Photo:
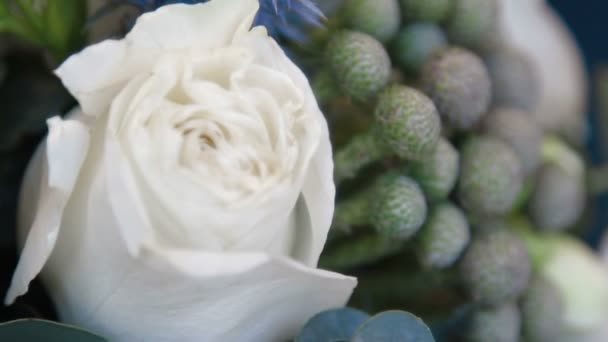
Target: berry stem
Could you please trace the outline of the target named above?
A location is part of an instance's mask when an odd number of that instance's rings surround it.
[[[372,188],[368,188],[343,201],[337,203],[335,210],[334,218],[331,231],[330,232],[330,240],[340,236],[353,234],[352,227],[357,226],[365,225],[370,223],[370,197],[372,192]]]
[[[399,252],[403,244],[401,240],[389,238],[380,234],[368,234],[356,237],[352,237],[333,246],[322,255],[319,263],[321,268],[335,270],[345,270],[372,263],[390,255]]]
[[[368,165],[378,160],[384,156],[386,152],[385,148],[378,142],[374,135],[372,129],[352,138],[352,140],[336,152],[335,157],[335,162],[334,177],[337,184],[344,180],[354,178],[359,170]]]

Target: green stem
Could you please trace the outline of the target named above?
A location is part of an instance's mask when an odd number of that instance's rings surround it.
[[[452,270],[448,271],[421,271],[413,273],[406,273],[396,269],[386,272],[360,277],[357,290],[380,299],[407,300],[414,299],[424,294],[439,288],[443,288],[456,286],[460,282],[457,272]]]
[[[334,173],[336,184],[346,179],[354,178],[362,168],[382,158],[385,154],[385,149],[378,143],[372,129],[366,132],[356,136],[345,146],[336,152],[334,161],[335,165]]]
[[[385,257],[398,253],[403,246],[403,242],[396,239],[388,238],[378,234],[373,233],[364,235],[351,237],[332,246],[322,255],[319,263],[321,268],[336,270],[343,270],[350,269],[361,266],[371,264]]]
[[[373,188],[369,188],[365,189],[345,200],[338,202],[335,209],[334,218],[330,235],[331,238],[353,234],[352,228],[355,226],[360,226],[369,224],[370,212],[370,198]]]

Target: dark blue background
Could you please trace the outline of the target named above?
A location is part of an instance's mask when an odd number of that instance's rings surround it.
[[[608,34],[608,1],[604,0],[550,0],[549,2],[558,12],[570,28],[576,38],[583,53],[589,74],[590,89],[593,89],[593,70],[600,65],[608,65],[608,42],[605,38]],[[589,144],[590,160],[597,165],[608,161],[603,159],[601,155],[607,155],[608,146],[600,146],[598,134],[608,134],[608,132],[599,132],[595,123],[598,115],[594,93],[589,93],[591,133]],[[608,224],[608,196],[602,196],[598,201],[595,216],[595,227],[589,231],[586,237],[591,244],[596,245],[601,237],[602,232]]]

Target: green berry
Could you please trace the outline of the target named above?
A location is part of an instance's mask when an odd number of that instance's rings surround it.
[[[451,144],[447,139],[440,138],[436,148],[426,159],[416,162],[412,162],[409,167],[409,173],[411,177],[415,179],[424,191],[429,200],[434,201],[444,199],[450,194],[454,187],[458,178],[459,168],[459,153]]]
[[[419,233],[417,248],[417,255],[422,265],[428,268],[443,268],[451,266],[460,256],[468,244],[470,239],[470,231],[468,222],[463,212],[451,203],[442,203],[433,208],[430,213],[426,222]]]
[[[525,245],[519,236],[507,229],[493,231],[481,232],[473,241],[463,257],[460,272],[463,284],[474,301],[484,305],[495,306],[515,299],[527,288],[531,268],[530,259]]]
[[[344,7],[346,21],[348,27],[354,30],[369,34],[379,41],[384,43],[392,39],[399,29],[401,22],[401,15],[398,0],[347,0]]]
[[[541,148],[543,136],[543,132],[530,113],[514,109],[500,108],[496,108],[487,115],[484,121],[484,130],[486,134],[500,139],[511,147],[517,155],[521,162],[524,174],[530,174],[536,170],[540,163],[541,159]]]
[[[374,113],[377,127],[377,138],[381,141],[397,156],[404,159],[419,160],[425,157],[436,148],[441,132],[441,121],[433,102],[424,94],[412,88],[396,85],[388,88],[380,94]]]
[[[487,67],[493,84],[493,101],[495,105],[516,108],[531,112],[535,112],[540,95],[540,84],[534,67],[529,59],[524,55],[513,49],[502,49],[490,54],[485,58]]]
[[[496,39],[497,25],[499,21],[499,5],[497,0],[454,0],[453,7],[445,25],[448,36],[451,42],[457,45],[472,48],[479,48],[486,44],[490,43],[491,39]]]
[[[584,210],[586,191],[584,179],[578,174],[572,172],[568,172],[565,168],[555,163],[546,163],[538,173],[534,191],[530,199],[529,208],[530,215],[538,229],[553,231],[562,231],[570,227],[576,223]]]
[[[464,208],[476,213],[492,215],[500,215],[508,213],[513,206],[523,185],[523,180],[521,164],[514,151],[506,144],[495,138],[484,136],[479,136],[470,139],[466,142],[461,151],[461,171],[458,189],[458,196]]]
[[[328,102],[339,94],[339,90],[335,80],[330,72],[326,70],[321,70],[314,75],[311,82],[311,87],[316,98],[319,104],[323,105]]]
[[[564,313],[563,300],[558,288],[542,276],[537,276],[532,279],[528,288],[522,298],[521,305],[523,336],[527,342],[549,342],[558,341],[564,321]]]
[[[327,50],[327,62],[340,87],[345,94],[350,96],[355,100],[364,102],[369,100],[377,94],[380,90],[386,86],[390,79],[391,73],[391,62],[387,53],[382,44],[370,35],[363,33],[345,30],[334,34],[329,42]]]
[[[393,54],[395,62],[406,71],[412,74],[417,74],[422,68],[425,62],[433,53],[446,46],[446,39],[444,33],[437,25],[429,23],[416,23],[405,27],[398,33],[392,45]]]
[[[449,48],[436,53],[428,60],[423,68],[421,75],[422,86],[426,93],[432,98],[440,113],[447,123],[457,129],[468,130],[486,113],[491,100],[491,84],[487,70],[480,58],[468,51],[460,48]]]
[[[402,240],[407,239],[416,233],[424,223],[427,213],[427,206],[424,195],[417,183],[407,177],[391,173],[379,181],[375,190],[375,196],[371,201],[370,210],[371,222],[374,227],[381,235]]]
[[[449,12],[452,0],[400,0],[403,15],[406,20],[412,22],[416,21],[433,22],[439,22],[443,20]]]
[[[517,306],[513,303],[509,303],[493,308],[483,308],[478,310],[472,315],[467,332],[467,341],[472,342],[518,342],[521,324],[522,321],[520,312]]]

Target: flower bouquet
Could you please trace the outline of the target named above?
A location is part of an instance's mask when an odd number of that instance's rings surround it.
[[[586,160],[585,75],[576,45],[552,10],[542,0],[354,0],[314,2],[310,0],[108,1],[13,0],[0,3],[0,30],[6,31],[2,95],[12,111],[0,124],[6,138],[0,139],[8,199],[6,318],[0,326],[0,340],[29,341],[476,341],[603,341],[608,338],[608,268],[581,238],[588,227],[592,196],[606,191],[606,170],[591,167]]]

